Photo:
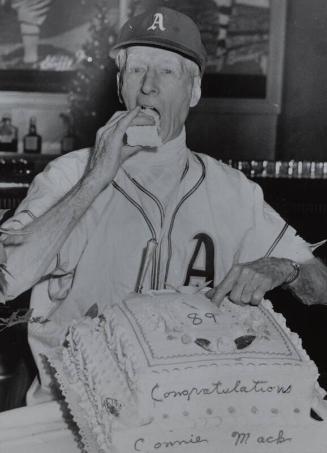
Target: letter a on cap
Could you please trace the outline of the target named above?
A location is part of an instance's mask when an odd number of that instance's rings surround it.
[[[165,31],[167,29],[164,27],[163,20],[163,14],[161,13],[157,13],[155,14],[154,15],[154,20],[152,24],[147,30],[156,30],[158,26],[161,31]]]

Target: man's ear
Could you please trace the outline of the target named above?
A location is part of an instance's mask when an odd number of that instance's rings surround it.
[[[192,93],[190,103],[190,107],[193,107],[197,105],[201,97],[201,77],[199,76],[195,76],[193,80]]]
[[[119,71],[116,76],[117,88],[117,92],[119,101],[121,104],[125,104],[124,103],[122,96],[122,76],[120,71]]]

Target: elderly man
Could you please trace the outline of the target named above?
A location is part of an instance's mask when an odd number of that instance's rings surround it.
[[[204,71],[205,53],[197,27],[187,16],[166,8],[160,8],[130,19],[123,28],[114,49],[118,69],[118,88],[127,110],[119,112],[98,132],[94,149],[73,152],[54,161],[34,181],[25,200],[21,203],[14,217],[3,225],[9,230],[2,237],[7,250],[7,298],[13,298],[30,287],[34,287],[31,304],[35,316],[45,322],[29,324],[30,341],[40,372],[42,390],[35,384],[27,401],[38,401],[52,398],[47,391],[47,376],[40,357],[62,342],[69,322],[82,316],[96,303],[102,309],[107,305],[122,300],[137,284],[142,255],[148,239],[155,239],[157,246],[144,284],[144,288],[163,288],[167,286],[200,285],[211,280],[213,287],[207,295],[217,304],[226,296],[238,304],[258,304],[267,291],[280,285],[287,285],[305,304],[326,303],[327,275],[325,267],[313,257],[307,244],[264,202],[260,188],[238,172],[205,155],[192,153],[186,146],[184,124],[190,108],[198,103],[201,93],[201,75]],[[146,140],[131,147],[126,141],[126,133],[131,126],[155,126],[159,129],[159,146],[148,147]]]

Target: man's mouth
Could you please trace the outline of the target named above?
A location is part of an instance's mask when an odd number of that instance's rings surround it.
[[[156,125],[159,126],[160,122],[160,113],[155,107],[146,105],[141,105],[141,111],[140,113],[146,116],[150,117],[154,119]]]
[[[139,146],[153,148],[157,148],[162,145],[162,141],[160,135],[160,113],[155,107],[147,105],[139,104],[140,108],[141,108],[137,116],[140,120],[142,118],[142,122],[144,127],[131,126],[127,129],[126,133],[127,139],[127,144],[130,146]]]

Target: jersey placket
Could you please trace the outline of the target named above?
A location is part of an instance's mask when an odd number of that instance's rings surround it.
[[[151,289],[162,289],[166,287],[172,255],[172,235],[177,215],[185,201],[198,189],[205,177],[206,172],[204,164],[202,160],[199,156],[195,155],[196,159],[200,165],[201,168],[199,177],[194,179],[193,177],[187,178],[189,169],[189,161],[188,161],[166,209],[160,200],[154,194],[126,172],[124,171],[126,177],[133,186],[133,189],[124,189],[114,180],[113,187],[117,190],[140,212],[150,231],[152,240],[153,238],[158,244],[153,256],[151,274]],[[159,215],[159,220],[155,218],[154,211]],[[134,192],[135,196],[130,195]],[[152,209],[155,205],[155,210]],[[180,183],[185,182],[185,184]]]

